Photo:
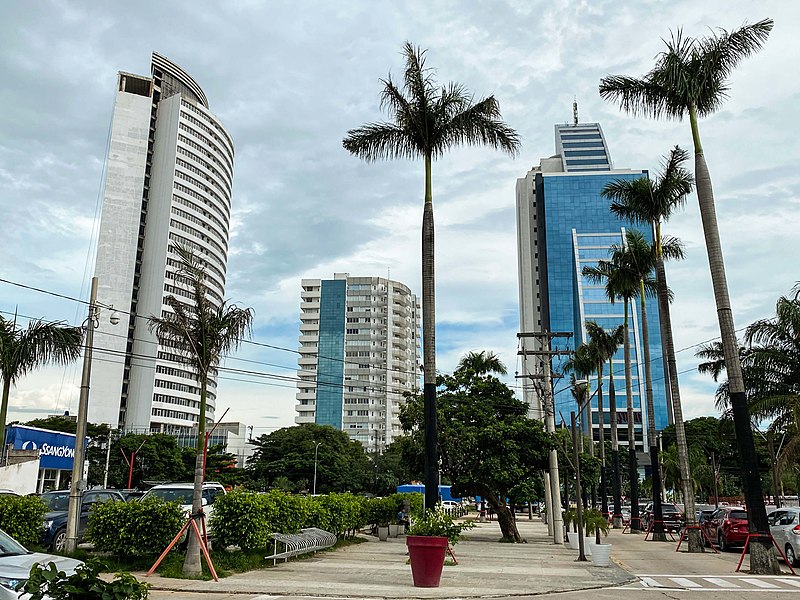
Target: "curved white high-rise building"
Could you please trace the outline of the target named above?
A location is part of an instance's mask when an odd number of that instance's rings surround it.
[[[189,434],[199,420],[199,386],[190,368],[179,360],[175,349],[161,344],[149,330],[147,318],[169,310],[163,299],[170,294],[190,304],[192,295],[174,279],[178,262],[172,247],[180,243],[196,250],[206,263],[208,293],[213,303],[223,303],[226,277],[234,151],[232,139],[219,120],[211,113],[203,90],[180,66],[153,52],[151,77],[119,72],[108,157],[95,274],[99,279],[98,303],[116,307],[122,320],[114,327],[102,318],[95,335],[95,348],[89,406],[89,420],[132,432],[157,431],[176,434]],[[213,421],[216,395],[216,377],[210,377],[206,418]]]

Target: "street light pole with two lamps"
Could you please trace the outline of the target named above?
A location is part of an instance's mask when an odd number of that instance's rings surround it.
[[[86,439],[88,403],[92,361],[94,329],[99,326],[99,316],[101,307],[112,311],[108,319],[112,325],[118,324],[120,319],[113,307],[99,304],[97,300],[98,277],[92,277],[88,317],[84,323],[86,328],[84,357],[77,418],[75,445],[69,499],[66,537],[64,549],[67,553],[74,553],[78,543],[82,493],[86,487],[86,481],[84,477],[85,445]]]

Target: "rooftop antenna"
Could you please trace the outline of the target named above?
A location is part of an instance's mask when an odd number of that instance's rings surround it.
[[[576,126],[578,125],[578,108],[577,99],[578,98],[574,97],[573,106],[573,125]]]

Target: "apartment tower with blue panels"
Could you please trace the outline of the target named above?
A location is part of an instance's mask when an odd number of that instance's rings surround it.
[[[582,275],[583,267],[609,258],[612,245],[623,245],[626,230],[637,228],[652,242],[652,231],[617,218],[609,209],[609,202],[600,195],[603,187],[614,180],[647,177],[646,171],[613,168],[607,144],[599,123],[577,123],[555,126],[556,155],[543,159],[516,183],[520,318],[520,332],[570,332],[572,337],[552,339],[553,349],[571,351],[587,341],[586,321],[594,321],[607,330],[623,324],[624,304],[619,300],[610,303],[602,284],[591,283]],[[637,448],[644,449],[648,445],[641,311],[637,300],[629,305],[629,322],[632,368],[635,435]],[[646,301],[654,400],[654,416],[657,430],[670,423],[657,301],[653,298]],[[537,353],[545,349],[539,338],[521,337],[521,374],[525,375],[523,393],[533,418],[542,418],[542,376],[545,372],[545,359]],[[556,423],[569,422],[569,413],[578,408],[570,389],[569,374],[563,372],[566,355],[552,358],[553,373],[565,376],[553,378],[553,387]],[[618,434],[620,441],[627,444],[627,420],[623,349],[621,344],[613,360],[613,374],[616,391]],[[603,381],[604,428],[610,428],[609,401],[610,367],[606,364]],[[594,439],[599,439],[596,393],[591,402],[591,419],[582,419],[587,430],[591,421]],[[590,384],[592,393],[598,388],[595,375]]]
[[[400,434],[399,412],[406,392],[414,392],[419,388],[420,306],[416,296],[403,283],[379,277],[351,277],[346,273],[336,273],[332,280],[302,279],[300,336],[296,424],[313,423],[332,426],[345,432],[371,450],[382,450]]]

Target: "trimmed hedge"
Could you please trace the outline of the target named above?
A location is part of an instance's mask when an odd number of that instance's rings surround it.
[[[126,502],[107,502],[94,505],[89,514],[88,526],[86,538],[94,544],[96,550],[113,553],[119,556],[133,556],[143,554],[160,554],[172,540],[185,522],[186,518],[181,507],[175,503],[168,503],[158,498],[146,498],[140,501]]]
[[[0,495],[0,528],[25,546],[37,545],[41,543],[43,520],[44,515],[48,512],[48,508],[42,499],[37,496],[24,496]]]

